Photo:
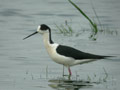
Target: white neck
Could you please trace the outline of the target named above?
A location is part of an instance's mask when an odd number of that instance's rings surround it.
[[[47,47],[51,45],[50,40],[49,31],[48,33],[44,33],[43,35],[43,39],[45,47]]]
[[[48,33],[44,33],[43,35],[43,39],[45,47],[46,48],[49,55],[51,56],[52,52],[54,52],[55,48],[56,49],[58,45],[57,43],[52,43],[50,42],[51,36],[49,35],[49,31]]]

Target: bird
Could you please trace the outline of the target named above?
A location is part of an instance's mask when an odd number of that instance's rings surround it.
[[[89,53],[84,52],[76,49],[72,47],[63,45],[53,42],[52,38],[51,37],[51,28],[45,24],[42,24],[38,26],[37,31],[36,31],[33,33],[22,39],[24,40],[38,33],[39,33],[43,36],[43,40],[45,47],[46,48],[49,55],[53,61],[59,64],[61,64],[66,67],[68,68],[69,76],[68,74],[69,80],[72,74],[70,67],[75,65],[82,64],[94,61],[101,59],[105,59],[106,58],[111,56],[109,56],[97,55]]]

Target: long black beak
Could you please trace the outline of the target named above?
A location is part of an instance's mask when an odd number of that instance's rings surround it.
[[[32,36],[38,33],[37,31],[33,33],[22,39],[24,40],[30,37],[31,36]]]

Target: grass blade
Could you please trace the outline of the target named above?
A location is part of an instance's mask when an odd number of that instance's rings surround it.
[[[80,9],[77,5],[70,0],[67,0],[80,12],[87,20],[88,18],[88,20],[94,27],[94,24],[90,18]]]
[[[68,0],[80,13],[89,21],[93,28],[92,31],[93,29],[92,34],[94,34],[90,36],[94,36],[96,35],[98,31],[97,24],[92,21],[80,8],[74,3],[70,0]],[[91,37],[91,38],[92,38],[93,37]]]

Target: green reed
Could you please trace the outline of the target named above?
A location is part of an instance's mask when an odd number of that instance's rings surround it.
[[[90,37],[91,38],[94,40],[97,40],[94,38],[98,32],[98,29],[97,24],[90,19],[78,6],[70,0],[68,0],[80,13],[89,21],[91,25],[92,33]]]

